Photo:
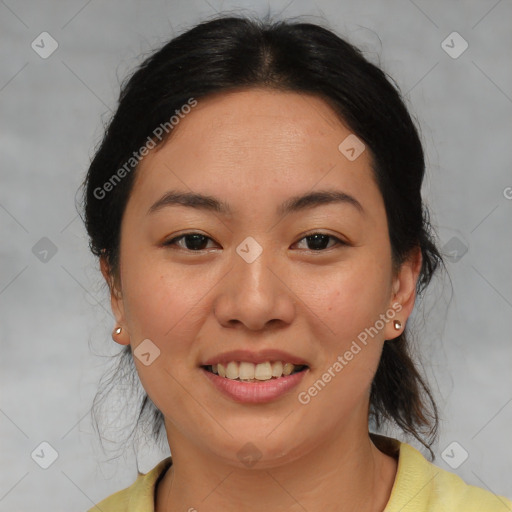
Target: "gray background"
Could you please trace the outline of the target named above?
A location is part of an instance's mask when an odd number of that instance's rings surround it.
[[[119,350],[109,336],[114,325],[108,299],[95,259],[88,253],[86,234],[75,208],[75,195],[119,92],[119,80],[141,60],[144,53],[217,11],[268,13],[267,2],[187,1],[166,2],[28,1],[0,1],[0,55],[1,160],[0,219],[1,226],[0,305],[1,378],[0,419],[2,470],[0,478],[0,510],[83,510],[136,480],[136,464],[133,450],[110,462],[99,447],[89,414],[92,399],[108,361],[104,356]],[[512,105],[512,71],[510,66],[512,5],[510,1],[320,1],[271,2],[270,13],[283,17],[307,15],[307,21],[320,21],[358,45],[396,79],[420,125],[429,165],[424,191],[448,259],[449,278],[438,279],[412,319],[420,330],[417,346],[439,404],[442,419],[439,443],[435,446],[436,464],[460,475],[467,482],[511,497],[512,343],[511,201]],[[30,455],[45,440],[58,452],[58,459],[47,469],[42,469]],[[56,52],[43,60],[30,45],[45,30],[59,43]],[[455,30],[470,44],[458,58],[450,57],[440,44]],[[147,471],[169,453],[143,447],[139,455],[140,469]],[[447,462],[461,461],[465,449],[470,456],[454,470]],[[457,444],[445,459],[440,455],[455,440]],[[47,246],[50,239],[58,252],[41,252]],[[460,40],[446,43],[459,51]]]

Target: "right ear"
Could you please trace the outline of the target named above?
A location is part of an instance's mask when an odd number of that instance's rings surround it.
[[[122,345],[129,345],[129,338],[126,325],[125,316],[124,305],[121,291],[119,286],[108,263],[106,255],[102,254],[100,257],[100,266],[101,272],[107,283],[110,292],[111,308],[116,321],[116,327],[121,327],[122,329],[121,334],[115,334],[114,341]]]

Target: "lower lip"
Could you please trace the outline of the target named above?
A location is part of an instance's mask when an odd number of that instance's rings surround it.
[[[267,381],[257,382],[246,382],[234,380],[219,376],[200,367],[202,372],[217,389],[234,400],[241,403],[265,403],[277,399],[298,385],[309,370],[309,368],[291,375],[278,378],[273,378]]]

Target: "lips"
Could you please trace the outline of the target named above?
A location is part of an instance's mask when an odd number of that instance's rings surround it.
[[[310,364],[304,359],[296,355],[278,349],[265,349],[257,352],[246,350],[234,350],[218,354],[202,361],[199,365],[201,372],[210,384],[224,395],[237,402],[244,403],[262,403],[275,400],[290,392],[311,371]]]

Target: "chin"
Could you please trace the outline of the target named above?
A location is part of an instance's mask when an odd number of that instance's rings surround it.
[[[284,431],[279,436],[277,433],[267,434],[272,431],[266,427],[262,429],[245,430],[243,436],[224,438],[224,443],[212,442],[215,447],[214,454],[225,461],[225,463],[239,468],[252,469],[269,469],[291,463],[306,453],[307,447],[298,439],[292,432]]]

